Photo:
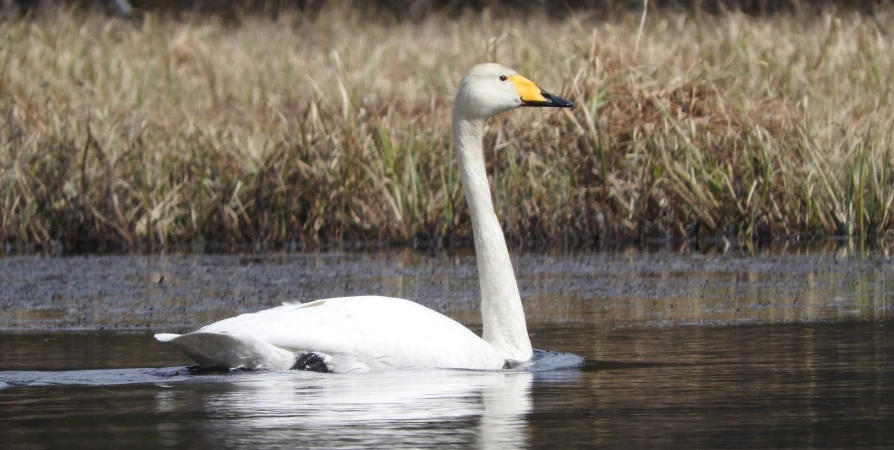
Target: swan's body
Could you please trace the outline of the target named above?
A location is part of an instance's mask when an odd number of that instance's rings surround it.
[[[493,208],[483,157],[482,141],[485,121],[493,115],[522,106],[574,107],[572,103],[544,92],[533,83],[511,70],[497,64],[479,64],[461,80],[455,99],[453,114],[453,134],[463,187],[471,214],[481,290],[483,336],[479,337],[454,320],[411,301],[385,297],[350,297],[319,300],[304,304],[290,304],[217,322],[186,335],[160,334],[155,338],[175,345],[203,366],[227,368],[305,369],[339,372],[377,371],[414,367],[427,367],[495,370],[527,362],[533,355],[526,327],[525,317],[504,236]]]
[[[203,366],[247,367],[251,368],[290,369],[297,361],[296,353],[310,351],[321,356],[330,372],[380,371],[406,367],[459,367],[473,369],[502,369],[505,360],[491,345],[454,320],[416,303],[403,299],[370,296],[336,298],[301,304],[291,304],[223,320],[207,326],[195,333],[174,337],[172,341]]]

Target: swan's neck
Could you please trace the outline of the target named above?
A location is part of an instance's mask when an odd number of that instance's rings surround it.
[[[485,121],[460,119],[454,113],[453,122],[453,133],[462,184],[471,215],[481,293],[481,306],[483,325],[483,339],[495,347],[507,360],[526,361],[532,357],[532,350],[526,327],[525,316],[504,235],[494,210],[483,156],[482,143]]]

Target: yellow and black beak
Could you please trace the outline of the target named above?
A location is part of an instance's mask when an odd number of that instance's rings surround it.
[[[574,103],[570,101],[551,94],[541,89],[533,82],[520,75],[515,74],[506,78],[506,80],[512,83],[516,90],[522,102],[522,106],[537,107],[547,107],[570,108],[574,108]]]

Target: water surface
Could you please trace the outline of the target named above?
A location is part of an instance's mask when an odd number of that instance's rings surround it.
[[[289,301],[368,292],[413,298],[475,327],[478,323],[475,274],[469,255],[423,255],[414,253],[230,256],[92,257],[58,259],[8,258],[0,260],[0,269],[8,281],[0,290],[0,390],[0,435],[5,448],[189,447],[272,448],[887,448],[894,440],[894,346],[888,318],[894,298],[894,274],[886,254],[841,251],[751,255],[664,252],[520,256],[516,262],[535,347],[577,354],[590,361],[584,369],[517,373],[446,370],[410,370],[384,374],[342,375],[284,372],[195,373],[186,369],[190,362],[172,348],[153,341],[152,331],[185,331],[212,320]]]
[[[557,448],[639,448],[886,448],[894,438],[894,358],[894,345],[888,323],[857,322],[723,327],[680,327],[608,330],[580,325],[536,330],[538,343],[572,350],[593,361],[586,369],[531,373],[452,371],[402,371],[388,374],[338,375],[296,372],[189,374],[179,353],[153,342],[148,334],[96,333],[29,333],[2,337],[0,362],[10,371],[0,372],[0,433],[7,448],[177,447],[270,448]]]

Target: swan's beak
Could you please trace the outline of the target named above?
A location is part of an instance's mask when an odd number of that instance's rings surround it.
[[[507,78],[514,86],[522,102],[522,106],[537,107],[547,107],[570,108],[574,108],[574,103],[570,101],[551,94],[541,89],[533,82],[520,75],[514,75]]]

